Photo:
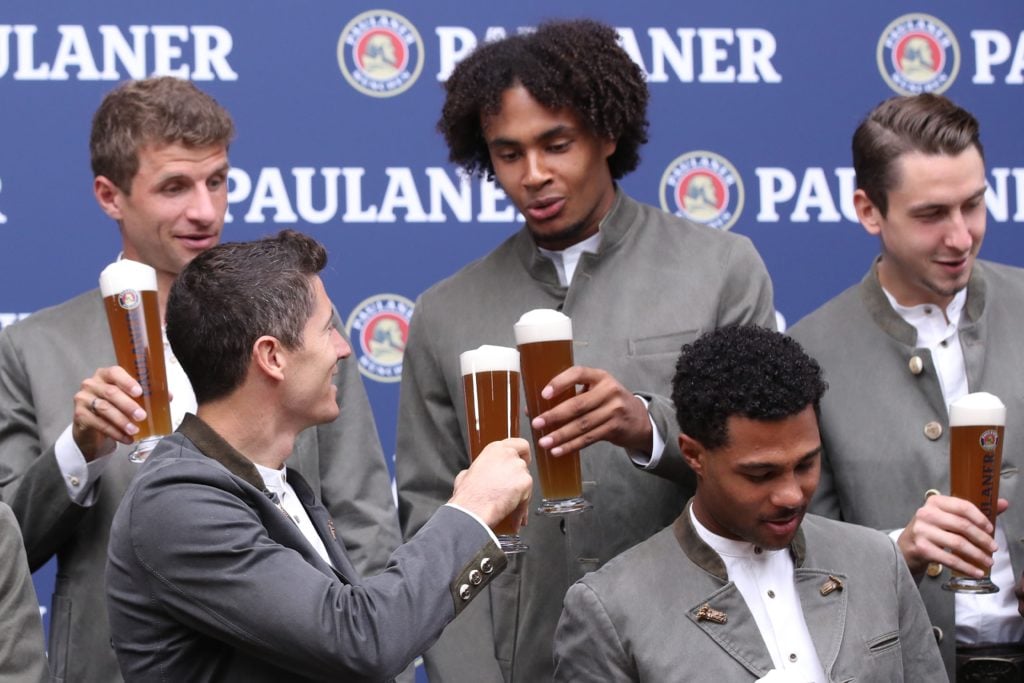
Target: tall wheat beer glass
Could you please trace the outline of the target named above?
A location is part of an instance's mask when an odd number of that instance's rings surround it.
[[[131,462],[142,462],[161,438],[172,432],[162,336],[157,296],[156,273],[152,267],[138,262],[123,259],[105,267],[100,276],[100,287],[114,346],[117,363],[136,379],[142,388],[142,395],[136,399],[146,413],[146,419],[138,425],[134,448],[129,455]]]
[[[520,355],[514,348],[486,345],[460,354],[460,363],[463,382],[470,460],[477,458],[488,443],[520,436]],[[495,526],[494,531],[504,552],[508,554],[523,552],[528,549],[518,535],[519,521],[515,511]]]
[[[949,407],[950,441],[950,471],[951,495],[974,503],[995,526],[1001,467],[1001,454],[1005,427],[1006,409],[1001,400],[992,394],[982,392],[969,394],[954,401]],[[995,593],[1000,589],[990,581],[990,575],[978,579],[953,572],[953,577],[942,586],[947,590],[976,593]]]
[[[573,365],[573,340],[571,319],[560,312],[550,309],[535,309],[524,314],[514,326],[515,339],[520,353],[525,397],[529,415],[535,417],[575,395],[575,386],[549,399],[541,397],[542,389],[558,374]],[[579,451],[568,452],[556,457],[538,445],[538,440],[552,430],[547,428],[540,430],[532,429],[535,446],[535,456],[543,501],[538,510],[541,514],[554,515],[574,513],[587,509],[591,505],[583,498]]]

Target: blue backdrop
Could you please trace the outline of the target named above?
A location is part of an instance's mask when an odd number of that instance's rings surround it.
[[[1012,0],[967,4],[955,1],[826,3],[812,2],[597,2],[433,3],[404,0],[384,5],[306,0],[217,4],[187,0],[163,6],[119,0],[97,3],[46,3],[6,0],[0,13],[0,307],[0,325],[95,286],[99,270],[119,252],[118,232],[92,199],[87,143],[91,115],[105,92],[124,79],[164,72],[195,80],[233,113],[239,133],[231,151],[229,240],[246,240],[293,225],[323,241],[331,252],[326,288],[351,328],[386,452],[393,451],[401,355],[373,352],[368,339],[404,334],[412,302],[423,289],[483,254],[516,229],[520,221],[503,193],[484,181],[462,178],[446,161],[446,150],[434,127],[442,101],[442,82],[458,59],[480,41],[525,30],[546,18],[589,16],[617,26],[626,48],[649,75],[651,129],[641,166],[621,184],[639,199],[751,237],[774,278],[777,309],[792,323],[863,276],[878,246],[853,219],[849,137],[867,110],[895,92],[942,91],[979,116],[987,156],[989,227],[984,257],[1023,266],[1024,180],[1024,2]],[[38,594],[47,601],[53,584],[51,569],[37,573]],[[702,193],[707,201],[699,208],[678,199]]]

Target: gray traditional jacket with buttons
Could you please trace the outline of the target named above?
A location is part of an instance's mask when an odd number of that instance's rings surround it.
[[[949,493],[948,414],[930,351],[915,346],[917,331],[893,310],[880,286],[875,265],[861,281],[795,325],[790,332],[822,366],[830,388],[822,400],[820,421],[824,450],[822,477],[812,509],[817,513],[882,530],[903,528],[923,502],[928,488]],[[1001,517],[1006,530],[1015,578],[1024,570],[1024,500],[1020,496],[1018,469],[1024,457],[1024,345],[1024,270],[983,261],[977,261],[968,285],[966,303],[958,326],[970,392],[987,391],[1000,397],[1008,408],[999,494],[1010,501],[1010,507]],[[955,642],[953,594],[939,587],[950,577],[947,569],[937,576],[922,578],[921,593],[940,642],[947,669],[953,676]]]
[[[584,683],[754,681],[773,670],[773,662],[745,600],[728,578],[722,559],[695,533],[687,509],[671,526],[576,583],[567,593],[555,640],[555,682]],[[794,580],[808,629],[829,681],[936,682],[946,678],[921,600],[906,566],[892,541],[875,531],[810,515],[806,516],[790,548],[795,563]]]
[[[315,500],[312,490],[298,472],[288,471],[288,479],[325,545],[333,566],[326,563],[266,490],[255,466],[199,419],[189,414],[176,433],[160,442],[132,482],[114,518],[110,536],[107,588],[112,643],[126,681],[254,682],[301,681],[369,682],[392,679],[438,637],[444,627],[508,564],[504,555],[479,523],[453,507],[442,507],[417,536],[394,552],[383,573],[361,580],[338,539],[326,509]]]
[[[562,517],[533,516],[521,535],[531,549],[511,560],[509,570],[491,584],[489,600],[476,600],[425,657],[431,680],[482,683],[534,683],[551,679],[551,644],[565,592],[574,580],[671,523],[693,491],[692,475],[679,453],[670,385],[681,346],[707,331],[729,324],[775,325],[771,283],[760,257],[747,237],[697,225],[632,199],[619,190],[613,207],[602,222],[599,252],[582,254],[570,286],[560,286],[553,263],[540,254],[526,227],[511,236],[491,253],[426,291],[417,302],[404,360],[397,439],[396,472],[403,529],[407,537],[418,529],[448,497],[444,488],[468,462],[459,353],[486,344],[514,346],[513,326],[522,313],[535,308],[559,308],[573,319],[575,361],[579,365],[606,370],[631,392],[653,395],[649,410],[667,444],[656,477],[637,469],[623,449],[606,442],[595,443],[581,451],[584,494],[594,507],[584,513]],[[521,415],[522,436],[529,438],[529,418]]]

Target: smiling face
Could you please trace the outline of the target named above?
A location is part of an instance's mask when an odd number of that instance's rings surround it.
[[[797,414],[777,421],[757,420],[734,416],[727,418],[727,444],[710,451],[685,435],[680,435],[680,447],[688,463],[697,475],[698,486],[693,505],[694,513],[702,524],[712,532],[729,539],[746,541],[766,549],[779,549],[788,546],[796,534],[818,483],[820,472],[821,441],[814,408],[809,406]]]
[[[162,145],[147,145],[139,149],[139,169],[132,180],[130,193],[125,193],[103,175],[94,179],[94,192],[103,210],[119,224],[122,236],[124,257],[145,263],[155,268],[161,281],[168,283],[196,256],[219,242],[227,208],[227,174],[229,166],[226,146],[193,148],[174,143]]]
[[[539,246],[554,250],[561,250],[595,234],[614,201],[615,191],[607,160],[615,150],[615,142],[597,137],[585,128],[577,115],[570,110],[550,110],[538,103],[523,86],[516,86],[503,92],[499,113],[482,118],[482,126],[497,181],[526,219],[527,226]]]
[[[882,238],[882,256],[878,270],[881,283],[903,306],[931,303],[945,308],[956,293],[967,285],[986,230],[985,175],[983,159],[975,147],[971,146],[957,155],[931,155],[918,152],[907,152],[894,161],[897,181],[888,194],[888,210],[884,217],[861,189],[855,193],[854,201],[860,220],[868,232]]]
[[[351,354],[351,349],[332,323],[333,308],[320,277],[312,276],[311,281],[315,296],[313,313],[304,326],[301,347],[286,352],[288,360],[286,393],[282,401],[284,407],[297,416],[298,420],[307,426],[326,423],[335,419],[340,411],[337,401],[337,388],[332,379],[338,368],[338,362]]]

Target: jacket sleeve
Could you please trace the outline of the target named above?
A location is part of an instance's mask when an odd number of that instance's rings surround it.
[[[88,509],[78,505],[71,500],[55,457],[53,444],[43,445],[40,441],[39,430],[30,381],[15,337],[17,326],[0,331],[0,407],[0,479],[0,496],[13,510],[20,526],[30,567],[33,571],[43,565],[72,535]],[[73,396],[69,393],[67,399],[69,406]]]
[[[146,619],[149,606],[189,629],[310,678],[376,682],[394,677],[431,644],[463,604],[457,589],[471,567],[480,566],[481,557],[492,558],[492,577],[505,566],[503,555],[482,527],[465,513],[444,506],[410,542],[400,547],[391,557],[385,572],[350,585],[317,569],[294,550],[273,540],[239,482],[225,474],[197,474],[197,468],[213,469],[207,464],[171,464],[136,487],[114,525],[108,572],[108,594],[115,645],[120,649],[139,649],[132,641],[132,620]]]
[[[0,503],[0,564],[0,613],[3,617],[0,621],[0,680],[30,683],[48,681],[49,675],[43,645],[44,641],[39,609],[17,523],[9,507]]]
[[[450,495],[455,476],[469,465],[468,454],[462,442],[457,413],[460,398],[450,395],[441,365],[431,344],[430,314],[421,296],[411,321],[408,341],[404,356],[397,432],[396,475],[402,532],[405,538],[411,538]],[[489,600],[476,600],[451,624],[433,648],[424,655],[427,670],[431,680],[503,683],[503,677],[495,655],[494,632]]]
[[[556,630],[554,648],[555,671],[554,678],[555,683],[579,683],[594,682],[625,683],[639,679],[617,631],[600,598],[586,583],[578,582],[569,589],[564,600],[563,611]]]

